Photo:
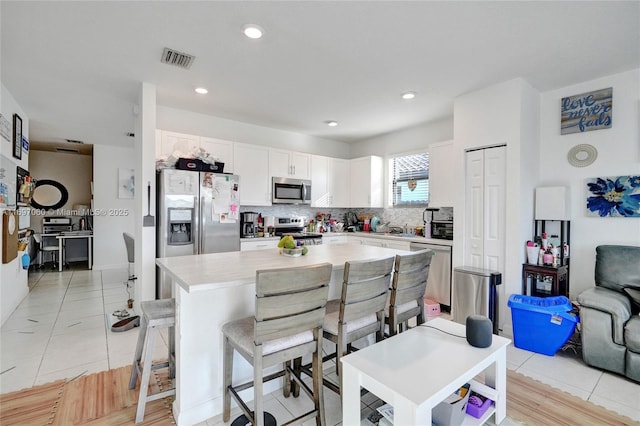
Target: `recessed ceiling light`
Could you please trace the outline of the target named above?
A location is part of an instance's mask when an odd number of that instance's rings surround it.
[[[201,94],[207,94],[208,92],[208,90],[206,88],[202,87],[197,87],[195,90],[196,93]]]
[[[248,24],[243,26],[243,32],[246,37],[253,39],[258,39],[262,37],[264,32],[264,31],[260,26],[253,24]]]
[[[330,120],[325,122],[328,126],[333,127],[337,126],[338,124],[338,122],[336,121]]]
[[[415,98],[416,94],[415,92],[406,92],[402,94],[402,98],[406,100],[412,99]]]

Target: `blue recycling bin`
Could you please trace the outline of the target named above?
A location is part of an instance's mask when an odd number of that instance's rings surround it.
[[[546,355],[553,356],[568,340],[572,335],[579,320],[578,316],[570,313],[572,306],[570,301],[566,296],[545,297],[547,298],[514,294],[509,297],[508,305],[511,309],[515,347]]]

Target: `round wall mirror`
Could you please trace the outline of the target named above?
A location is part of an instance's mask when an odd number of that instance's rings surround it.
[[[36,182],[35,188],[32,197],[31,206],[37,209],[48,210],[53,210],[61,208],[67,203],[69,194],[65,186],[56,181],[43,179]]]

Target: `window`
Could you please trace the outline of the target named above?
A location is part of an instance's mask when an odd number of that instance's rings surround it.
[[[390,159],[389,166],[391,182],[391,206],[422,206],[427,204],[429,200],[429,157],[428,153],[413,154],[398,156]]]

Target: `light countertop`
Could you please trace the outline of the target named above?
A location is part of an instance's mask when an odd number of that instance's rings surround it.
[[[454,241],[450,240],[447,240],[428,238],[418,236],[406,237],[396,234],[392,234],[368,232],[329,232],[327,233],[323,233],[323,237],[339,236],[372,238],[393,240],[400,241],[416,242],[439,245],[452,246]],[[256,237],[254,238],[241,238],[240,241],[243,242],[262,241],[279,240],[281,237]]]
[[[326,262],[330,263],[336,268],[342,268],[346,259],[354,261],[392,256],[403,251],[398,250],[357,244],[311,245],[307,254],[299,257],[289,257],[280,255],[278,249],[257,250],[171,257],[156,259],[156,264],[174,278],[175,282],[186,291],[190,293],[200,291],[220,289],[230,287],[255,284],[256,270],[309,265]]]

